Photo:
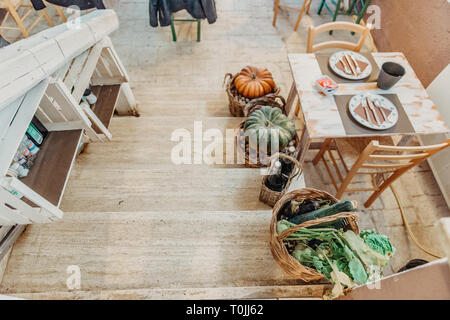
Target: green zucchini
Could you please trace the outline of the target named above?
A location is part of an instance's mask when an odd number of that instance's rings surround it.
[[[356,211],[355,203],[349,200],[345,200],[326,207],[319,208],[319,209],[296,216],[288,220],[290,222],[296,224],[300,224],[306,221],[317,219],[336,214],[342,212],[352,212]]]

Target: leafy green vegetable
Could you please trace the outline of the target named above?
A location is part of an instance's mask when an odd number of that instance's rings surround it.
[[[330,273],[332,270],[330,266],[328,265],[326,261],[322,260],[318,254],[312,249],[306,246],[300,244],[299,243],[292,254],[299,262],[306,266],[316,269],[319,273],[324,274],[327,278],[330,277]]]
[[[349,230],[345,232],[342,235],[348,244],[348,245],[357,255],[363,264],[368,268],[372,266],[377,267],[374,269],[380,269],[389,264],[389,258],[379,253],[372,249],[365,243],[363,239],[357,236],[353,231]]]
[[[279,220],[277,224],[277,233],[280,234],[285,230],[286,230],[296,225],[284,220]]]
[[[385,255],[389,255],[391,256],[395,253],[395,249],[390,242],[388,237],[384,236],[386,235],[381,235],[375,232],[375,230],[364,230],[366,231],[361,231],[359,235],[370,248],[376,251],[381,254]]]
[[[325,297],[325,298],[329,299],[333,299],[338,297],[342,295],[343,294],[345,289],[350,289],[354,287],[354,285],[351,279],[344,273],[338,270],[336,264],[332,262],[333,272],[331,272],[331,278],[333,283],[335,284],[330,295]]]
[[[288,243],[295,243],[296,245],[292,254],[301,264],[315,269],[322,274],[334,284],[334,288],[327,298],[335,298],[342,294],[345,290],[352,288],[356,283],[364,284],[374,279],[382,273],[382,269],[389,263],[389,259],[395,251],[388,238],[385,236],[377,234],[374,230],[363,231],[359,236],[350,230],[344,232],[342,229],[328,228],[311,228],[303,228],[294,232],[284,240]],[[295,226],[295,224],[285,220],[280,220],[277,224],[277,231],[279,234],[285,230]]]

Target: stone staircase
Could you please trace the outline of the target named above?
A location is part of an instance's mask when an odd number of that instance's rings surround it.
[[[305,53],[308,26],[330,22],[329,15],[315,15],[319,2],[313,2],[310,16],[304,15],[298,32],[292,32],[297,16],[286,9],[280,13],[276,28],[271,27],[273,0],[238,0],[216,1],[219,15],[216,24],[202,26],[202,42],[195,42],[195,28],[177,23],[178,43],[171,42],[170,28],[151,29],[148,25],[148,0],[121,1],[117,10],[121,27],[111,38],[130,76],[133,92],[139,104],[141,117],[114,118],[110,127],[114,140],[105,144],[92,143],[77,160],[61,206],[66,213],[63,221],[45,225],[31,225],[15,245],[0,287],[0,293],[30,299],[140,299],[321,298],[325,283],[304,283],[290,279],[274,261],[269,248],[269,234],[270,208],[258,201],[261,176],[258,169],[248,169],[240,165],[176,165],[171,162],[171,149],[177,143],[170,140],[173,130],[185,128],[193,135],[194,121],[201,121],[204,129],[216,128],[223,132],[237,126],[242,119],[230,117],[226,95],[222,87],[223,75],[228,72],[236,72],[247,64],[267,67],[273,75],[285,98],[293,80],[286,56],[288,52]],[[434,224],[436,217],[448,216],[448,210],[429,168],[418,167],[416,171],[402,178],[399,189],[402,199],[413,199],[405,210],[415,233],[428,248],[439,242]],[[390,237],[398,250],[392,261],[392,273],[413,258],[433,259],[415,247],[408,238],[392,195],[386,192],[370,210],[361,210],[360,229],[376,229]],[[305,162],[308,185],[333,192],[331,182],[309,162]],[[68,289],[66,282],[71,274],[67,272],[69,266],[79,266],[81,274],[81,289]],[[362,202],[367,194],[353,194],[352,198]],[[340,40],[352,40],[351,34],[339,35]],[[286,0],[287,4],[298,5],[294,0]]]
[[[52,299],[65,298],[102,297],[117,298],[121,297],[176,298],[183,294],[185,298],[218,297],[235,298],[249,296],[254,298],[319,297],[323,289],[321,284],[303,286],[302,282],[293,280],[281,271],[271,255],[268,243],[268,222],[271,214],[269,210],[247,211],[174,211],[167,210],[158,212],[153,211],[137,212],[67,212],[64,220],[56,223],[30,227],[14,249],[2,287],[2,293],[16,296]],[[67,266],[79,266],[81,273],[81,290],[67,290]],[[26,263],[33,263],[33,269]]]
[[[318,299],[322,296],[323,287],[318,285],[311,285],[293,286],[287,285],[281,286],[233,287],[201,288],[173,289],[159,289],[161,288],[148,289],[114,290],[92,291],[73,291],[30,293],[14,294],[14,297],[23,299],[46,300],[139,300],[197,300],[236,299],[275,299],[309,299]]]
[[[114,140],[104,144],[92,143],[76,161],[61,207],[66,213],[62,221],[46,225],[31,225],[15,245],[0,287],[0,294],[36,299],[69,299],[250,298],[321,298],[324,287],[322,283],[307,284],[292,279],[283,272],[272,257],[269,246],[269,227],[271,208],[258,201],[261,179],[260,169],[248,169],[239,164],[219,164],[174,165],[171,160],[171,151],[176,142],[171,140],[172,131],[184,128],[194,135],[194,120],[202,123],[203,131],[214,127],[222,132],[236,128],[242,119],[230,117],[227,98],[222,85],[224,73],[238,71],[247,64],[267,67],[272,72],[283,95],[287,95],[292,79],[288,62],[285,34],[289,35],[288,43],[298,42],[300,36],[291,33],[291,23],[281,20],[277,28],[271,26],[273,0],[243,2],[239,0],[217,2],[220,19],[214,24],[203,27],[201,43],[192,42],[184,36],[190,29],[189,23],[176,25],[180,34],[178,43],[172,43],[168,28],[151,29],[148,25],[148,2],[144,0],[119,3],[120,28],[111,38],[132,80],[132,89],[138,102],[141,117],[112,118],[110,129]],[[68,289],[66,282],[70,275],[67,271],[68,266],[79,266],[81,274],[81,288],[76,290]]]
[[[0,293],[29,299],[162,299],[311,298],[321,297],[324,287],[323,283],[307,284],[292,279],[281,270],[271,255],[269,244],[269,227],[271,208],[258,201],[261,179],[261,171],[235,164],[172,164],[171,148],[179,142],[171,140],[172,131],[186,128],[194,137],[194,121],[202,122],[203,132],[211,127],[225,132],[236,127],[243,119],[230,117],[226,97],[221,89],[214,94],[208,93],[209,99],[189,94],[190,89],[172,99],[157,100],[147,92],[135,89],[140,105],[141,117],[114,117],[110,125],[113,141],[106,143],[92,143],[77,159],[60,208],[66,212],[63,221],[41,225],[31,225],[15,245],[0,289]],[[78,266],[81,273],[81,290],[69,290],[66,283],[68,266]]]

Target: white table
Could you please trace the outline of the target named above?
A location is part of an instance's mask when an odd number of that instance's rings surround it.
[[[301,140],[302,149],[299,155],[299,160],[303,162],[306,152],[310,147],[312,139],[323,139],[325,143],[333,138],[350,137],[346,132],[334,98],[330,96],[325,96],[316,90],[313,83],[322,73],[316,58],[315,54],[289,54],[288,57],[294,81],[287,102],[287,109],[290,115],[296,115],[303,120],[304,124]],[[448,128],[404,55],[398,52],[390,53],[373,53],[374,59],[380,69],[384,62],[391,61],[398,63],[406,69],[406,75],[390,90],[382,90],[378,88],[376,82],[370,82],[340,83],[336,95],[354,95],[362,93],[391,94],[397,95],[413,128],[410,132],[402,132],[388,133],[381,131],[375,131],[371,134],[350,135],[356,137],[390,135],[402,135],[409,137],[420,134],[449,133]],[[292,106],[297,96],[299,100],[296,108]]]

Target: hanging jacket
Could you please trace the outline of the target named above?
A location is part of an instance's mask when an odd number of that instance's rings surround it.
[[[159,22],[161,26],[166,26],[170,25],[171,19],[171,13],[168,1],[166,0],[150,0],[149,3],[150,25],[153,27],[158,27],[158,16],[159,18]]]
[[[181,10],[186,9],[191,16],[196,19],[207,19],[210,24],[215,22],[217,18],[215,0],[149,0],[150,25],[153,27],[158,27],[158,21],[160,26],[168,26],[171,22],[171,14]]]
[[[101,9],[105,9],[105,7],[102,0],[46,0],[46,1],[55,5],[64,7],[75,6],[79,7],[80,10],[85,10],[94,8]],[[33,6],[35,10],[40,10],[46,7],[42,0],[31,0]]]

